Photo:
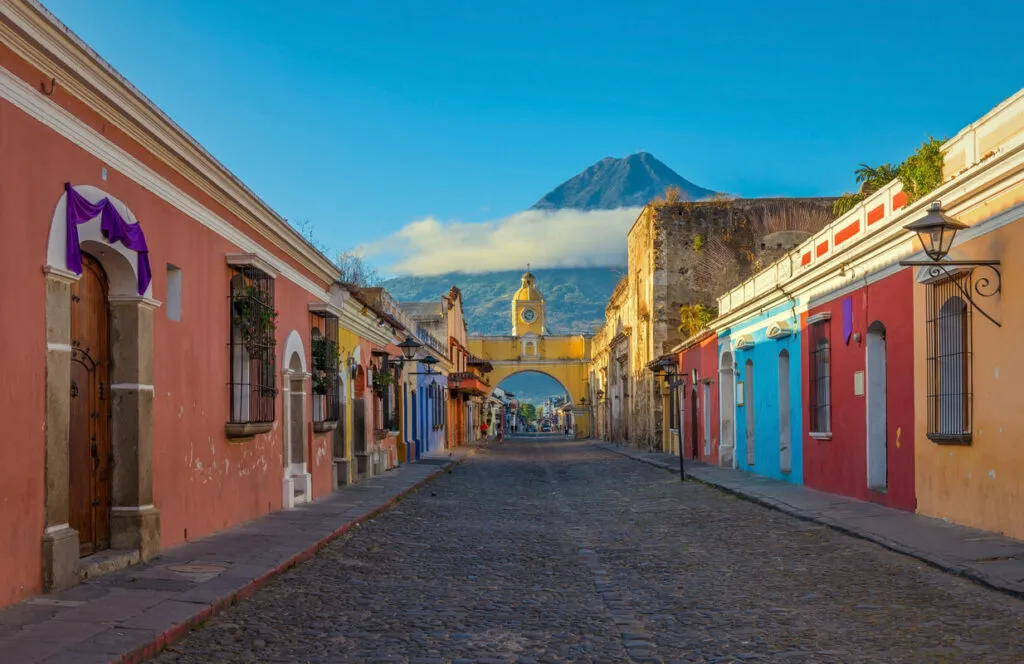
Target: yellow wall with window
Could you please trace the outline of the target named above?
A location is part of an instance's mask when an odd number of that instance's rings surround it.
[[[1019,288],[1024,282],[1024,225],[1024,209],[1005,226],[955,246],[949,257],[962,260],[1000,259],[1001,292],[989,298],[971,294],[975,302],[1003,326],[996,326],[975,309],[971,312],[968,350],[971,380],[966,383],[971,393],[967,403],[971,438],[968,444],[937,443],[929,439],[928,395],[941,393],[942,387],[930,384],[927,335],[928,284],[915,285],[915,476],[918,512],[965,525],[1024,539],[1024,410],[1019,382],[1024,373],[1024,354],[1020,350],[1020,336],[1024,326],[1024,295]],[[966,224],[992,223],[994,215],[1024,202],[1024,183],[952,216]],[[993,274],[985,268],[977,268],[972,276],[975,283]]]

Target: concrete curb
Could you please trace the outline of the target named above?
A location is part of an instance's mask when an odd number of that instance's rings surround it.
[[[139,664],[159,654],[163,649],[187,636],[191,631],[238,602],[248,598],[276,577],[310,559],[335,540],[357,526],[374,518],[387,511],[404,498],[419,490],[449,469],[466,461],[478,452],[480,448],[473,448],[464,456],[440,466],[426,477],[388,500],[364,515],[342,525],[309,547],[297,553],[283,563],[273,568],[234,591],[203,608],[185,620],[164,631],[150,642],[112,660],[112,664]]]
[[[794,507],[786,503],[774,500],[696,476],[686,471],[686,477],[704,485],[808,522],[819,523],[844,534],[871,542],[891,551],[919,560],[940,571],[972,581],[988,588],[1008,594],[1019,599],[1024,599],[1024,589],[1010,584],[1000,579],[991,577],[976,569],[959,564],[927,551],[914,548],[862,529]],[[678,467],[673,468],[659,460],[645,458],[632,454],[613,445],[597,444],[599,448],[663,470],[678,472]]]

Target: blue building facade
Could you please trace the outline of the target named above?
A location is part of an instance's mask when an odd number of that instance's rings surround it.
[[[726,410],[727,399],[722,401],[722,431],[732,431],[735,438],[734,466],[742,470],[798,484],[803,484],[802,437],[802,403],[800,318],[798,309],[791,303],[758,314],[734,324],[720,334],[719,352],[720,368],[731,363],[733,388],[731,416]]]
[[[444,400],[447,387],[447,376],[441,373],[429,374],[420,373],[417,377],[417,386],[414,394],[410,396],[410,403],[407,412],[411,420],[410,427],[415,458],[421,458],[424,454],[444,448],[447,406]]]

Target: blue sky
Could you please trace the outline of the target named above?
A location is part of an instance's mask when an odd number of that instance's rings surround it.
[[[854,187],[852,171],[860,162],[900,161],[929,135],[950,136],[1024,85],[1024,51],[1017,43],[1024,5],[1002,1],[822,2],[736,0],[730,3],[565,1],[285,2],[262,0],[44,0],[46,6],[285,217],[310,222],[319,241],[334,250],[369,244],[383,265],[431,248],[455,225],[463,237],[480,234],[500,248],[497,230],[520,223],[515,216],[552,188],[604,156],[647,150],[685,177],[704,187],[740,195],[833,195]],[[410,244],[402,238],[434,232],[434,243]],[[539,233],[544,223],[533,220],[528,232]]]

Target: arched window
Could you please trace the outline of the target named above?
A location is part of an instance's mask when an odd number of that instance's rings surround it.
[[[958,276],[938,282],[929,286],[928,329],[928,388],[929,418],[928,435],[930,439],[940,442],[968,443],[971,439],[972,390],[971,385],[971,309],[967,301],[961,297],[954,279],[961,280],[960,286],[966,290],[971,288],[970,276]]]

